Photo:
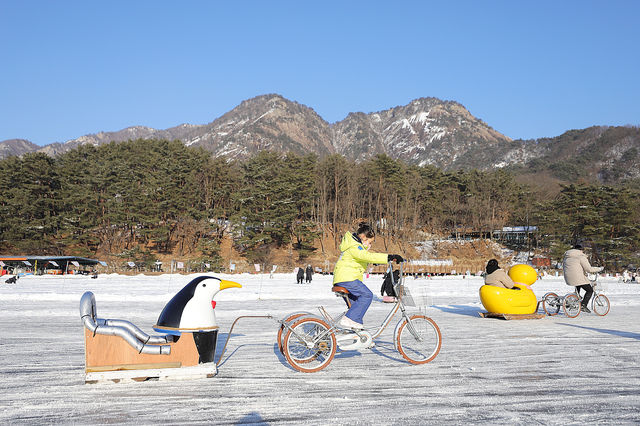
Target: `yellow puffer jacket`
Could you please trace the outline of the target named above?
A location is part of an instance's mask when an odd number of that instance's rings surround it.
[[[359,242],[353,234],[347,232],[344,236],[340,246],[341,255],[336,264],[334,270],[333,283],[347,282],[357,280],[362,280],[365,271],[369,263],[378,264],[383,264],[387,263],[388,255],[384,253],[377,253],[369,252],[361,242]]]

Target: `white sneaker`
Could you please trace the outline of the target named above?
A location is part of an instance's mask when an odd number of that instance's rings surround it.
[[[360,330],[364,329],[363,324],[358,323],[345,316],[344,316],[339,320],[339,325],[345,328]]]

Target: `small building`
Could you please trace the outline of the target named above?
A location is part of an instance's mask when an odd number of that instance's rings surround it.
[[[528,245],[533,241],[535,241],[535,237],[538,231],[538,226],[515,226],[513,227],[504,227],[499,230],[494,230],[492,233],[492,238],[506,245],[523,247]]]
[[[492,235],[492,231],[488,230],[482,230],[460,227],[462,226],[457,226],[455,231],[450,234],[450,238],[458,240],[466,240],[487,239],[491,239]]]

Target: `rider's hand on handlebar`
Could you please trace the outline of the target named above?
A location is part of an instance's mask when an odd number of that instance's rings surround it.
[[[388,257],[388,262],[395,261],[396,263],[400,263],[404,261],[404,260],[401,255],[395,254],[389,254]]]

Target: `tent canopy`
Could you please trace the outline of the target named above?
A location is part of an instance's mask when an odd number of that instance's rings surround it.
[[[39,268],[43,268],[47,266],[51,269],[55,268],[60,269],[64,269],[69,264],[84,266],[93,266],[100,264],[106,267],[106,263],[95,259],[75,256],[30,256],[0,256],[0,261],[9,266],[14,266],[19,264],[24,265],[28,263],[34,266],[37,262]]]

